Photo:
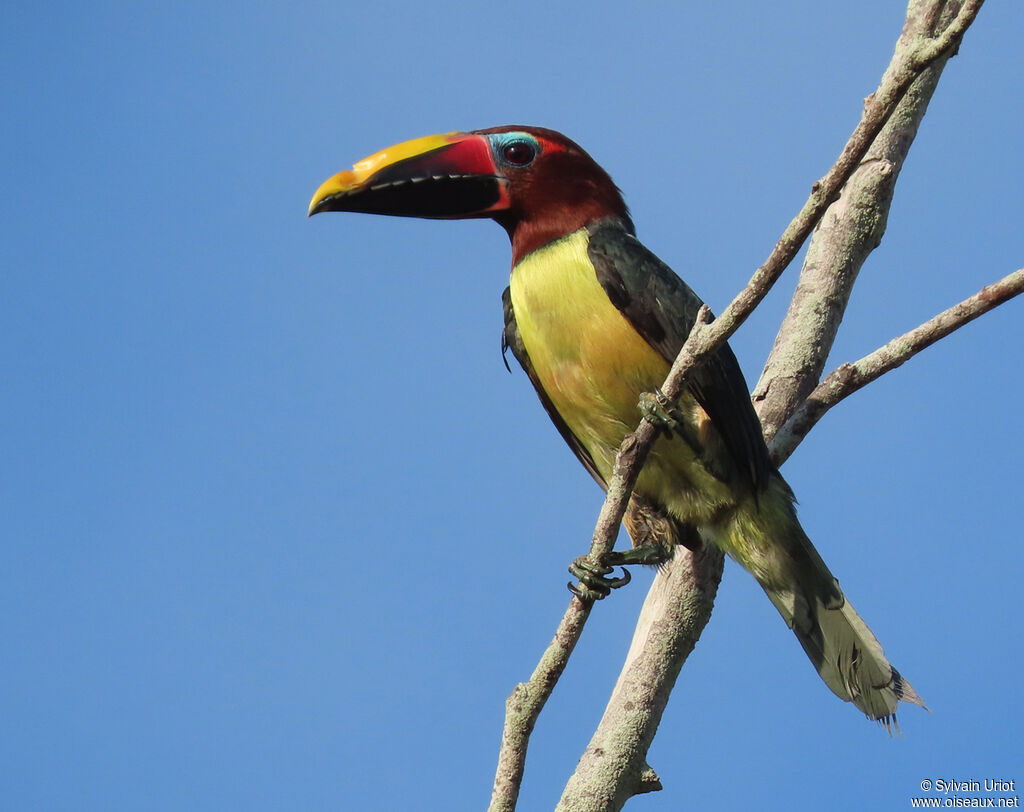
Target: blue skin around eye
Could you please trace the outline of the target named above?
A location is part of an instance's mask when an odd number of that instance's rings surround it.
[[[500,162],[507,163],[503,158],[503,150],[512,143],[527,143],[531,145],[535,154],[539,154],[540,150],[540,145],[538,140],[530,134],[522,132],[509,132],[493,134],[489,136],[495,158]]]

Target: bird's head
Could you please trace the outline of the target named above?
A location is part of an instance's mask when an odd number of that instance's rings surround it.
[[[422,137],[381,150],[326,180],[315,193],[309,206],[309,215],[327,211],[347,211],[443,219],[492,218],[505,227],[513,243],[514,262],[530,251],[601,218],[618,217],[628,222],[628,211],[620,193],[607,173],[578,145],[556,131],[527,126],[504,126],[484,130]]]

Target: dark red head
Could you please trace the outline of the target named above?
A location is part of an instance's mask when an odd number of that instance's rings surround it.
[[[490,217],[506,228],[513,244],[513,264],[530,251],[601,218],[617,217],[629,222],[627,207],[609,175],[579,146],[556,131],[536,127],[504,126],[484,130],[423,137],[382,150],[327,180],[317,191],[310,205],[310,215],[325,211],[351,211],[434,218]]]

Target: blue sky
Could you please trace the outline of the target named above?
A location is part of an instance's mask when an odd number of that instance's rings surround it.
[[[0,807],[13,810],[482,809],[489,796],[506,694],[529,674],[568,601],[566,563],[586,548],[601,495],[550,426],[523,374],[502,367],[498,341],[510,250],[494,224],[304,214],[321,180],[382,146],[417,135],[515,122],[559,128],[584,145],[624,189],[642,239],[719,309],[743,285],[839,150],[886,63],[903,20],[898,2],[677,4],[545,3],[27,3],[6,3],[0,27],[2,342],[0,638],[2,642]],[[650,757],[667,790],[632,802],[636,809],[900,809],[926,777],[1022,779],[1020,544],[1022,302],[1010,302],[856,395],[826,417],[783,470],[800,499],[802,522],[891,657],[934,710],[902,713],[903,738],[892,739],[828,693],[752,578],[730,563],[710,626],[684,670]],[[903,172],[884,241],[865,267],[831,361],[853,360],[1022,264],[1020,4],[987,4],[946,73]],[[637,571],[633,585],[597,607],[577,653],[534,734],[521,809],[551,808],[603,709],[651,574]],[[793,270],[732,342],[751,384],[757,378],[795,279]]]

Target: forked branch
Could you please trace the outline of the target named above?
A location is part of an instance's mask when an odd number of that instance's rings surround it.
[[[944,311],[918,327],[893,339],[875,351],[855,362],[842,364],[821,381],[777,433],[769,447],[774,463],[781,465],[818,421],[831,407],[887,372],[899,366],[924,349],[997,306],[1024,292],[1024,267],[985,287],[971,297]]]

